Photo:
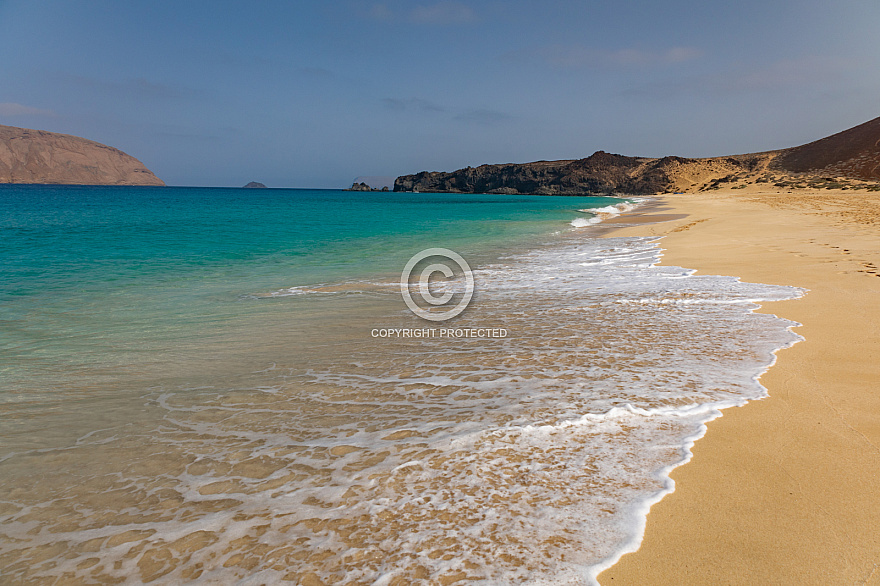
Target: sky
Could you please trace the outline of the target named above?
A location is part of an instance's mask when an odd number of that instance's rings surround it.
[[[608,1],[442,0],[202,1],[0,0],[0,124],[73,134],[116,147],[138,158],[169,185],[239,186],[254,180],[272,187],[346,188],[358,176],[394,176],[426,170],[451,170],[480,164],[582,158],[598,150],[636,156],[714,156],[775,149],[806,143],[880,116],[880,3],[875,0],[666,0]]]

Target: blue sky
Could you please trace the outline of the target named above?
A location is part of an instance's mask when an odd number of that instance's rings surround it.
[[[0,124],[75,134],[117,147],[140,159],[170,185],[240,186],[253,179],[274,187],[344,187],[357,176],[397,175],[425,170],[449,170],[477,164],[585,157],[597,150],[644,156],[710,156],[772,149],[804,143],[880,116],[880,4],[875,0],[714,2],[685,0],[614,2],[424,0],[279,2],[203,1],[82,1],[0,0]]]

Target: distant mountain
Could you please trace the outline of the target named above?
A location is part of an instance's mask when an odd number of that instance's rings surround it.
[[[671,156],[660,158],[633,157],[599,151],[584,159],[484,165],[466,168],[451,172],[422,172],[398,177],[394,183],[394,191],[559,195],[646,194],[680,191],[701,191],[717,189],[723,184],[735,188],[751,183],[773,183],[783,187],[848,187],[845,180],[880,181],[880,117],[856,127],[805,145],[782,150],[721,157],[696,159]]]
[[[243,188],[266,188],[268,187],[264,184],[259,182],[252,181],[243,186]]]
[[[115,148],[76,136],[0,125],[0,183],[111,185],[163,186],[164,182],[157,177],[138,160]]]

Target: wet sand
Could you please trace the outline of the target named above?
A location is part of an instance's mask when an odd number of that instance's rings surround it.
[[[600,584],[880,584],[880,285],[880,194],[833,190],[764,193],[752,187],[747,190],[665,196],[656,205],[656,215],[687,214],[686,218],[648,223],[645,212],[629,227],[611,231],[611,235],[663,235],[664,263],[699,269],[700,274],[735,275],[746,281],[799,286],[811,291],[802,299],[763,304],[761,310],[804,324],[795,330],[807,339],[778,353],[778,361],[760,380],[769,389],[769,398],[730,410],[709,424],[706,436],[695,444],[692,460],[672,472],[676,490],[651,508],[642,546],[599,576]]]

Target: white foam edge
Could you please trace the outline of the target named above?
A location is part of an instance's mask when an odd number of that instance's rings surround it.
[[[399,288],[399,282],[395,281],[391,282],[367,280],[347,280],[334,283],[322,283],[311,285],[305,285],[293,286],[281,289],[264,294],[247,295],[249,298],[260,299],[271,299],[304,295],[339,295],[373,293],[373,290],[352,288],[341,290],[322,290],[333,287],[338,287],[346,285],[363,285],[374,288]]]
[[[624,199],[619,203],[601,207],[580,209],[580,212],[592,214],[592,217],[586,218],[576,218],[569,223],[575,228],[579,228],[591,226],[620,215],[621,214],[635,210],[649,200],[649,198],[641,197],[632,197]]]
[[[689,462],[693,456],[692,448],[698,440],[705,436],[708,430],[707,424],[723,415],[722,410],[731,407],[741,407],[753,400],[761,400],[770,396],[769,391],[759,380],[775,365],[778,359],[778,352],[790,348],[806,338],[792,330],[804,324],[781,318],[775,314],[767,314],[790,322],[786,329],[796,336],[792,341],[773,350],[771,359],[761,372],[751,379],[763,389],[763,396],[738,401],[722,402],[715,404],[701,404],[678,410],[682,415],[705,409],[707,417],[701,424],[698,431],[694,434],[685,438],[682,448],[683,458],[677,462],[661,469],[657,475],[664,488],[640,502],[633,510],[632,515],[636,524],[633,537],[605,559],[587,568],[584,578],[593,586],[601,586],[598,581],[598,575],[615,565],[625,555],[639,550],[643,540],[651,507],[675,490],[675,482],[671,477],[671,472],[676,468]],[[663,409],[667,414],[676,410],[670,408],[659,408],[655,410],[635,409],[628,405],[630,411],[638,412],[643,411],[647,414]],[[792,287],[798,294],[786,300],[795,300],[803,297],[810,290]],[[754,313],[760,307],[756,300],[755,305],[750,311]]]

